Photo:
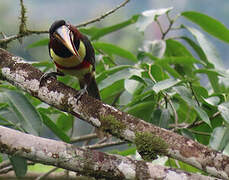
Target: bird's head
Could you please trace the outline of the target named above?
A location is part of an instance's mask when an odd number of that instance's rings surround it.
[[[79,49],[80,35],[79,31],[73,26],[67,23],[63,20],[56,20],[51,26],[49,30],[50,40],[50,41],[53,40],[57,41],[57,42],[62,44],[69,52],[70,53],[78,58],[80,62],[82,59],[82,58],[79,53],[78,50]]]

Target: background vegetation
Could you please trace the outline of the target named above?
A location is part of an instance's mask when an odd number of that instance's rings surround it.
[[[89,37],[96,51],[96,80],[98,84],[103,102],[111,105],[153,124],[176,132],[226,154],[229,154],[228,140],[229,136],[229,104],[228,100],[229,88],[228,80],[229,76],[227,69],[220,57],[213,42],[221,43],[229,43],[229,29],[220,22],[206,14],[195,11],[182,11],[178,12],[172,8],[153,9],[132,14],[124,19],[119,18],[118,22],[111,22],[101,26],[100,24],[88,27],[79,27],[80,31]],[[76,136],[89,131],[87,125],[86,130],[79,132],[81,125],[74,117],[51,107],[5,82],[1,82],[0,89],[0,124],[5,126],[36,135],[55,138],[70,143]],[[26,54],[28,50],[32,54],[47,47],[48,40],[47,35],[34,43],[24,43]],[[179,161],[162,157],[159,162],[172,167],[177,167],[188,171],[195,172],[199,170]],[[38,62],[25,56],[36,67],[46,72],[55,70],[53,63],[48,60]],[[124,155],[135,155],[136,147],[125,145],[112,152]],[[77,81],[69,76],[57,78],[75,89],[79,88]],[[21,159],[9,159],[15,164],[14,168],[26,169],[26,163]],[[136,28],[134,33],[128,33],[129,26]],[[2,154],[0,158],[0,162],[8,158]],[[116,40],[111,42],[108,36],[113,36]],[[120,31],[125,32],[125,35],[119,36]],[[37,170],[41,172],[40,166],[36,166]],[[26,172],[17,170],[18,174]],[[17,166],[17,162],[24,165]],[[143,40],[146,36],[151,38]],[[91,144],[99,142],[94,140]],[[208,40],[214,38],[212,42]]]

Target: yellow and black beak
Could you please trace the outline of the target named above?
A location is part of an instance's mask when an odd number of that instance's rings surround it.
[[[73,36],[73,34],[66,25],[64,25],[60,27],[54,32],[54,36],[59,39],[68,50],[80,60],[78,61],[81,61],[81,57],[79,53],[74,44],[73,39],[74,34]]]

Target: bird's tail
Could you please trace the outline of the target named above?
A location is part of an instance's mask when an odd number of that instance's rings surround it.
[[[85,82],[87,86],[87,90],[88,94],[89,95],[99,100],[101,100],[100,94],[99,91],[95,78],[94,74],[90,73],[91,74],[87,74],[84,78],[84,80],[80,80],[79,83],[80,83],[80,87],[82,90],[85,86]]]

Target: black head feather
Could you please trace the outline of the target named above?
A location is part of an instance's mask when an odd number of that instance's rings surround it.
[[[52,34],[60,27],[63,25],[66,25],[66,22],[63,20],[58,20],[54,22],[51,26],[49,30],[49,33]]]

